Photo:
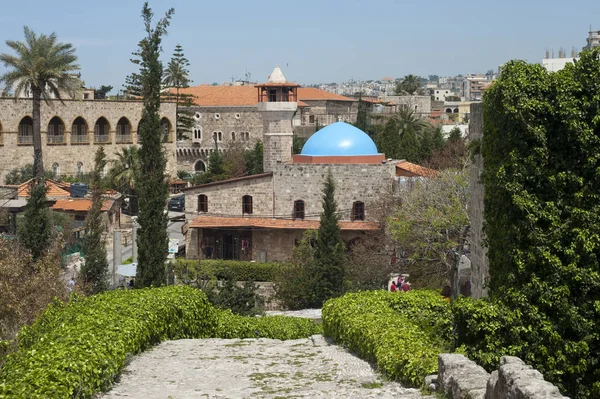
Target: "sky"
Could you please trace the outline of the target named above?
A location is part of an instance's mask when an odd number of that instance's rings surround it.
[[[150,5],[158,19],[172,6],[175,12],[163,44],[163,63],[168,62],[176,44],[181,44],[190,63],[190,76],[194,85],[242,79],[248,71],[252,81],[265,82],[276,64],[281,67],[287,79],[302,84],[307,84],[399,77],[409,74],[450,76],[472,73],[484,73],[512,59],[540,62],[547,48],[556,50],[583,47],[590,27],[600,31],[600,0],[590,0],[421,1],[393,0],[219,0],[151,0]],[[126,76],[136,69],[130,59],[144,33],[141,16],[142,0],[27,0],[13,1],[3,0],[0,12],[0,52],[9,52],[5,40],[23,40],[23,26],[27,25],[37,33],[56,33],[59,42],[70,42],[76,47],[83,80],[88,87],[114,86],[113,95],[121,88]],[[0,74],[6,70],[0,64]]]

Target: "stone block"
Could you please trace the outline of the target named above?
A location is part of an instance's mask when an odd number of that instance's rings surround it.
[[[445,394],[449,395],[454,399],[484,399],[486,391],[486,387],[490,376],[483,368],[464,356],[459,354],[440,354],[438,358],[438,383]]]

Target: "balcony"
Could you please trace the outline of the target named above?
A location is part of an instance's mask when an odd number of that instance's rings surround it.
[[[64,135],[48,135],[48,144],[65,144]]]
[[[99,144],[110,143],[110,136],[108,135],[94,135],[94,143]]]
[[[18,135],[17,142],[19,144],[32,144],[33,142],[33,136],[31,135]]]
[[[84,143],[88,143],[88,135],[86,134],[76,134],[71,136],[71,143],[77,143],[79,144]]]
[[[132,136],[129,134],[117,134],[116,137],[116,143],[132,143]]]

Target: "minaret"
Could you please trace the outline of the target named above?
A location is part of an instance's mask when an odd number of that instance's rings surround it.
[[[255,86],[258,90],[258,100],[257,109],[261,114],[263,122],[263,143],[264,147],[263,158],[263,164],[264,172],[272,172],[276,163],[286,163],[292,160],[293,140],[293,132],[292,119],[297,110],[297,92],[298,84],[287,82],[280,68],[276,66],[266,83],[260,84]]]

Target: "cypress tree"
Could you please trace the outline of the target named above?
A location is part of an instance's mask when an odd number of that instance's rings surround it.
[[[223,158],[223,154],[219,151],[217,143],[216,138],[214,139],[215,145],[215,149],[210,155],[208,165],[208,173],[215,176],[223,175],[225,172]]]
[[[102,194],[104,186],[103,184],[102,173],[107,163],[105,155],[104,148],[100,147],[96,152],[94,169],[91,175],[92,205],[86,220],[85,229],[86,233],[83,244],[83,251],[85,255],[85,263],[81,268],[81,274],[83,281],[83,285],[89,294],[95,294],[103,291],[108,288],[108,267],[105,237],[105,224],[102,217],[102,211],[103,203]]]
[[[52,233],[52,227],[47,202],[45,181],[43,178],[39,179],[34,178],[31,181],[29,189],[30,193],[24,212],[24,224],[19,230],[19,238],[20,242],[31,254],[34,262],[42,257],[50,245]]]
[[[345,251],[340,229],[338,224],[339,218],[337,211],[337,204],[335,200],[335,184],[330,171],[324,184],[323,195],[323,211],[321,215],[317,238],[314,258],[314,262],[309,267],[309,272],[311,284],[312,302],[311,306],[320,307],[327,299],[341,295],[343,291],[344,275]]]
[[[143,7],[142,14],[147,35],[139,43],[139,49],[133,62],[140,66],[139,79],[144,105],[139,129],[142,145],[139,153],[140,159],[140,172],[136,186],[139,196],[139,209],[138,222],[140,226],[138,232],[137,241],[139,254],[136,281],[136,285],[143,287],[163,285],[165,278],[165,263],[168,252],[167,216],[164,211],[168,197],[168,186],[165,178],[166,160],[163,147],[159,113],[160,105],[160,96],[163,68],[162,63],[159,59],[162,38],[166,33],[174,10],[170,9],[152,28],[153,13],[146,2]]]
[[[368,128],[368,120],[367,111],[365,103],[362,99],[362,95],[360,95],[359,98],[358,105],[357,120],[355,126],[356,127],[361,130],[365,132],[367,132]]]

